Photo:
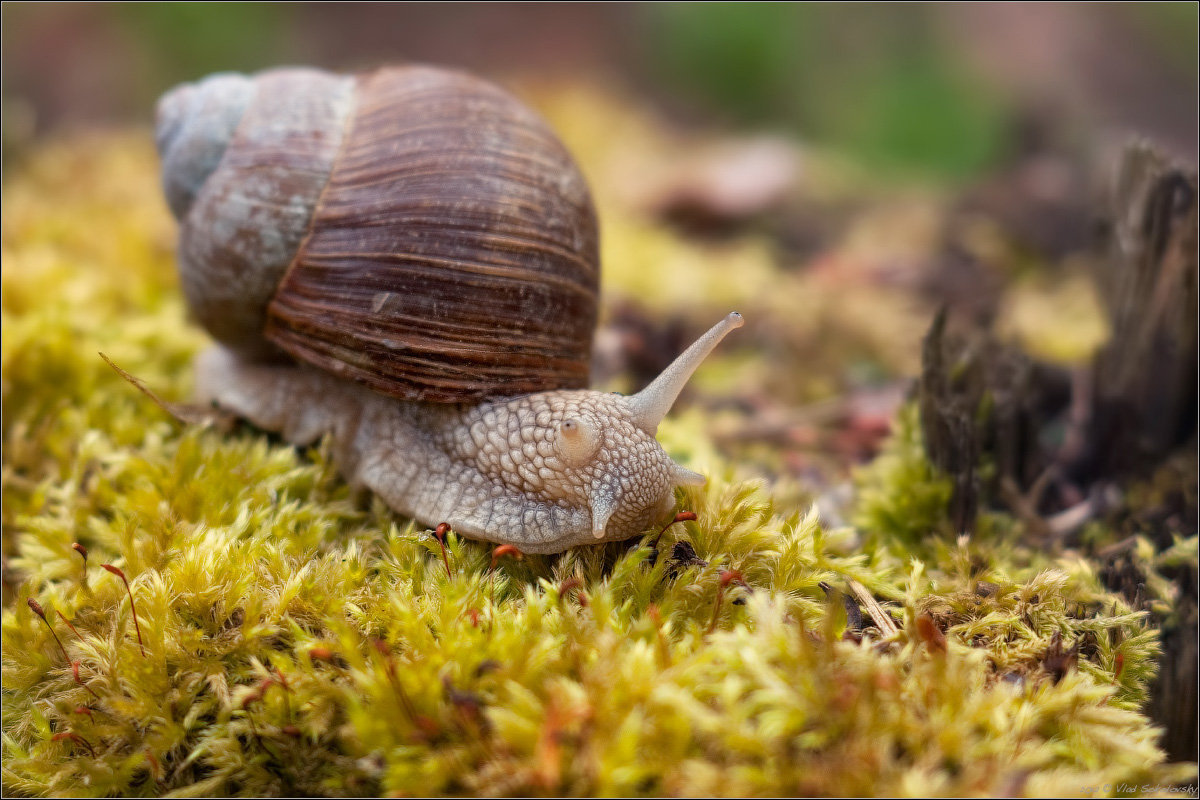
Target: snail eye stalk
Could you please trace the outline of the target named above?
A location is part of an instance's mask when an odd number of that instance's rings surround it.
[[[635,424],[650,435],[654,435],[659,424],[669,411],[695,370],[728,333],[744,324],[741,314],[733,311],[702,336],[661,373],[652,383],[626,401],[631,409]]]

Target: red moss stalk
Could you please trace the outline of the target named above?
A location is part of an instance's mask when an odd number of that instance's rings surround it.
[[[290,685],[279,667],[275,667],[275,671],[277,676],[277,683],[283,689],[286,714],[289,719],[293,718],[290,702],[290,696],[292,691]]]
[[[416,728],[426,737],[433,737],[439,732],[437,723],[429,717],[417,713],[415,706],[400,682],[395,669],[395,665],[388,645],[382,639],[373,639],[372,644],[383,660],[387,677],[405,713]]]
[[[656,550],[662,537],[668,529],[677,523],[688,521],[696,521],[698,518],[694,512],[688,511],[682,511],[677,513],[671,522],[664,526],[652,544],[652,548]]]
[[[79,685],[86,689],[91,695],[97,699],[99,699],[99,695],[86,684],[80,677],[80,661],[77,660],[72,662],[72,670],[74,681]]]
[[[65,649],[47,618],[43,609],[33,598],[28,598],[27,603],[30,608],[45,624],[59,647],[66,661],[71,662],[66,652]]]
[[[83,745],[88,750],[91,757],[95,758],[96,754],[94,748],[86,739],[79,735],[69,731],[54,734],[51,738],[52,741],[70,740]]]
[[[144,752],[147,760],[151,766],[151,772],[152,776],[156,782],[162,782],[163,771],[160,763],[150,748],[146,748]]]
[[[82,558],[82,566],[81,583],[86,590],[87,588],[87,573],[88,551],[86,547],[79,543],[77,542],[72,544],[72,549],[76,551]]]
[[[509,544],[505,544],[494,548],[491,560],[491,570],[494,571],[500,558],[504,556],[512,556],[519,560],[523,559],[523,554],[516,546]]]
[[[131,609],[139,644],[143,657],[146,657],[146,653],[134,601],[128,581],[122,570],[110,564],[101,564],[102,568],[119,577],[124,584],[131,603]]]
[[[713,616],[707,629],[706,633],[712,633],[716,628],[718,622],[724,596],[729,585],[736,582],[744,586],[746,585],[741,573],[735,570],[723,570],[720,574],[720,583],[714,609]]]
[[[335,655],[330,649],[322,646],[316,646],[309,649],[308,656],[312,662],[321,662],[334,663]]]
[[[62,612],[56,609],[56,613],[71,630],[75,634],[77,638],[82,639],[82,638],[78,631],[75,627],[62,613]]]
[[[561,603],[564,598],[571,592],[581,588],[583,584],[579,578],[572,577],[565,580],[558,586],[558,602]]]
[[[923,613],[915,619],[918,637],[932,653],[944,654],[947,650],[947,641],[945,635],[937,625],[932,616],[927,613]]]
[[[448,578],[453,578],[448,560],[448,556],[445,541],[446,535],[451,531],[451,526],[445,522],[438,524],[433,534],[439,543]]]
[[[256,685],[253,690],[244,697],[241,704],[243,711],[248,710],[250,706],[259,702],[263,699],[267,691],[276,681],[272,678],[266,678]]]
[[[506,556],[512,556],[519,560],[523,559],[523,554],[516,546],[509,544],[505,544],[494,548],[491,559],[490,571],[494,572],[500,558]],[[495,611],[495,585],[496,581],[494,576],[491,582],[491,594],[490,599],[491,609],[491,613],[494,619]],[[489,633],[492,625],[489,621]]]

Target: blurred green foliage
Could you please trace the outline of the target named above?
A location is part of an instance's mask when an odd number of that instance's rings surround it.
[[[926,6],[707,3],[645,6],[650,35],[646,55],[653,68],[681,99],[737,123],[780,125],[809,138],[839,147],[874,169],[908,173],[918,171],[949,178],[967,177],[994,163],[1005,151],[1007,109],[1002,99],[943,47],[934,10]]]
[[[1140,2],[1124,6],[1133,22],[1156,47],[1174,66],[1191,75],[1195,84],[1200,64],[1200,37],[1197,32],[1200,25],[1200,4],[1193,2]]]
[[[664,98],[706,127],[713,117],[735,127],[769,128],[839,150],[878,177],[966,179],[1001,166],[1016,148],[1017,115],[1042,73],[1018,75],[1003,95],[967,61],[981,38],[999,34],[984,25],[960,25],[964,16],[954,4],[650,3],[636,5],[544,4],[531,11],[531,4],[311,4],[158,2],[89,4],[4,4],[5,86],[4,155],[54,127],[129,118],[145,121],[156,97],[171,86],[218,70],[253,71],[284,63],[351,68],[413,59],[458,65],[500,78],[554,64],[554,78],[614,74],[641,93]],[[1197,80],[1197,3],[1083,4],[1065,14],[1061,5],[1022,8],[1006,35],[988,45],[1019,66],[1023,30],[1059,49],[1059,61],[1088,74],[1088,59],[1102,61],[1129,78],[1126,85],[1099,84],[1092,96],[1073,98],[1084,111],[1118,107],[1117,124],[1186,143],[1195,139],[1185,112]],[[487,42],[479,41],[478,30],[496,31]]]
[[[286,54],[292,12],[286,5],[266,3],[216,3],[182,2],[178,3],[137,3],[116,5],[113,10],[139,44],[149,64],[147,90],[156,96],[169,86],[217,71],[252,71],[275,65]]]
[[[832,6],[797,4],[650,4],[638,21],[652,44],[646,68],[685,100],[698,103],[705,111],[737,123],[776,126],[838,147],[870,168],[947,177],[967,177],[992,164],[1003,149],[1005,108],[942,47],[933,10],[918,6]],[[118,6],[118,13],[144,47],[154,80],[147,92],[157,95],[163,87],[217,70],[255,70],[287,58],[293,12],[285,6],[266,4],[147,3]]]

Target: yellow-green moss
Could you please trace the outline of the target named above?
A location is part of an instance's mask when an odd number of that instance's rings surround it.
[[[449,577],[434,540],[372,499],[352,498],[321,447],[299,451],[246,428],[230,434],[178,426],[104,365],[99,350],[174,399],[188,396],[190,359],[206,339],[185,324],[171,263],[172,229],[158,196],[148,136],[84,139],[44,150],[5,186],[3,233],[3,509],[6,590],[3,620],[3,781],[6,791],[39,795],[394,794],[1080,794],[1106,786],[1160,784],[1192,773],[1166,764],[1140,706],[1158,642],[1143,617],[1101,589],[1086,562],[1038,560],[962,543],[924,546],[918,562],[894,543],[897,534],[914,543],[940,523],[934,507],[944,491],[901,434],[865,485],[856,530],[823,530],[814,512],[774,507],[768,487],[742,481],[699,436],[694,414],[662,427],[668,449],[712,476],[706,489],[679,495],[700,520],[671,528],[653,560],[647,543],[579,549],[557,557],[502,558],[493,571],[490,547],[449,537]],[[888,603],[900,631],[888,641],[849,629],[838,595],[852,579]],[[1046,655],[1079,643],[1078,665],[1055,675]],[[144,647],[142,654],[126,587],[103,564],[116,564],[129,578]],[[678,540],[692,544],[699,561],[688,564],[669,557]],[[67,655],[27,602],[42,606]]]
[[[926,459],[920,436],[918,408],[913,402],[903,406],[895,422],[895,430],[879,455],[856,475],[857,501],[854,523],[868,534],[874,542],[901,549],[919,547],[922,540],[934,540],[951,533],[945,511],[953,493],[953,482]]]

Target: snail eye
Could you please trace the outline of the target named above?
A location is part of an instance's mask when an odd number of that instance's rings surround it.
[[[560,453],[569,464],[580,465],[590,460],[598,450],[601,442],[601,436],[599,428],[589,421],[578,418],[566,418],[558,426],[557,446]]]

